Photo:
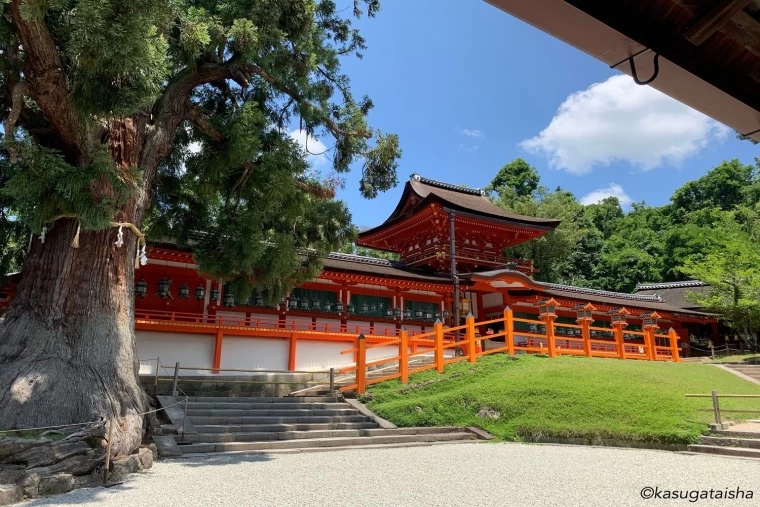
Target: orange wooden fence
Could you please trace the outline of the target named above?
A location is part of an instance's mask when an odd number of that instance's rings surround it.
[[[465,325],[444,328],[440,322],[435,323],[433,332],[419,334],[410,339],[407,331],[402,330],[399,337],[381,342],[369,343],[364,335],[358,336],[354,347],[342,352],[356,354],[356,365],[343,368],[341,374],[355,373],[355,383],[341,387],[342,391],[354,390],[359,393],[364,393],[368,385],[398,378],[405,384],[411,374],[435,368],[438,373],[443,373],[446,365],[461,361],[476,362],[478,357],[496,353],[542,353],[552,357],[560,355],[580,355],[590,357],[669,361],[680,361],[677,346],[678,334],[672,329],[666,334],[657,334],[653,328],[647,328],[642,331],[624,331],[625,325],[615,325],[613,329],[591,326],[587,321],[580,324],[555,323],[553,316],[544,317],[542,321],[546,333],[527,332],[515,328],[518,323],[536,325],[538,321],[513,317],[513,311],[507,307],[500,318],[477,322],[471,314],[467,316]],[[398,355],[371,361],[366,360],[368,351],[375,348],[398,345]],[[368,379],[367,375],[374,366],[398,362],[398,371]],[[481,336],[476,334],[476,327],[503,324],[504,331]],[[410,358],[425,356],[433,359],[430,364],[410,368]],[[504,337],[504,346],[488,349],[482,346],[482,341]],[[456,348],[464,353],[447,358],[445,351]],[[573,336],[556,333],[559,328],[573,330]],[[592,331],[599,335],[607,335],[609,339],[592,339]],[[463,339],[457,341],[454,334],[464,332]],[[577,336],[575,330],[581,331]]]

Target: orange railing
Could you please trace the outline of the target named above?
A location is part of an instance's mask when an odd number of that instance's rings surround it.
[[[544,316],[541,321],[516,318],[508,307],[501,318],[478,322],[469,314],[465,325],[445,328],[440,322],[435,323],[433,331],[410,337],[407,331],[402,330],[396,339],[368,344],[366,335],[359,335],[356,339],[356,345],[342,352],[356,354],[356,364],[342,369],[341,374],[354,374],[355,382],[342,386],[341,391],[354,390],[358,393],[363,393],[369,385],[397,378],[406,384],[410,374],[434,368],[441,374],[446,365],[461,361],[476,362],[479,357],[495,353],[544,353],[551,357],[562,355],[581,355],[591,357],[610,357],[625,359],[679,361],[677,345],[678,336],[672,328],[667,335],[657,334],[650,328],[639,331],[624,331],[624,325],[617,325],[612,329],[591,326],[587,321],[577,324],[554,323],[554,316]],[[398,346],[398,355],[367,361],[368,351],[383,346]],[[368,378],[373,367],[390,363],[397,363],[396,371]],[[432,356],[432,364],[410,369],[410,359],[422,355]],[[516,329],[516,324],[539,324],[545,326],[545,333],[531,332]],[[475,328],[490,325],[503,327],[503,331],[494,334],[478,335]],[[504,337],[504,345],[490,349],[483,346],[482,341]],[[462,355],[446,356],[446,350],[457,349],[464,351]],[[458,342],[454,337],[454,333],[464,331],[464,338]],[[592,331],[597,338],[591,339]]]

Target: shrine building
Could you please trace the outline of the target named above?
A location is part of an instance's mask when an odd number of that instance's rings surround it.
[[[487,321],[501,317],[508,306],[515,316],[513,349],[524,352],[550,350],[557,354],[579,352],[573,343],[580,340],[579,318],[585,317],[591,327],[586,329],[586,355],[617,357],[613,322],[622,318],[627,332],[616,345],[630,350],[626,358],[647,358],[638,352],[646,345],[645,327],[654,326],[661,337],[672,327],[680,340],[689,341],[689,329],[715,333],[717,318],[701,311],[671,306],[655,293],[627,294],[541,282],[532,278],[536,271],[531,260],[504,258],[504,249],[551,233],[560,221],[519,215],[493,205],[482,190],[448,184],[414,175],[406,183],[398,205],[385,222],[360,234],[356,244],[398,254],[397,261],[332,252],[324,261],[322,274],[296,288],[275,306],[266,306],[261,294],[254,292],[248,301],[236,301],[223,282],[199,274],[191,252],[170,244],[154,243],[148,247],[148,264],[135,271],[135,331],[142,373],[151,374],[151,359],[160,358],[162,364],[180,364],[200,368],[184,374],[212,374],[206,369],[296,371],[346,367],[356,361],[355,354],[346,353],[360,334],[376,345],[366,359],[376,360],[397,355],[398,345],[381,346],[384,339],[397,337],[402,328],[407,330],[412,350],[415,336],[431,332],[439,319],[445,329],[463,324],[468,313],[475,318],[476,332],[481,336],[499,333],[505,324]],[[551,305],[552,331],[548,332],[540,313],[547,303]],[[13,295],[13,283],[3,289],[6,308]],[[501,339],[483,341],[483,349],[505,340],[503,333]],[[661,350],[671,350],[671,345],[662,344]]]

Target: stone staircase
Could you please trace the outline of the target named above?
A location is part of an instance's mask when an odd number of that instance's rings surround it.
[[[299,396],[272,398],[218,397],[188,397],[186,443],[181,442],[181,437],[175,437],[182,454],[240,452],[258,451],[267,452],[288,449],[330,448],[380,444],[425,445],[476,440],[479,435],[465,428],[451,427],[400,428],[382,427],[378,421],[346,402],[338,395],[321,396]]]
[[[760,364],[727,364],[726,366],[731,369],[737,372],[741,373],[758,381],[760,381]]]
[[[739,424],[732,426],[729,429],[713,431],[714,435],[700,437],[700,444],[692,444],[687,447],[688,451],[703,453],[716,454],[735,457],[752,458],[760,460],[760,422],[751,421],[746,423]]]

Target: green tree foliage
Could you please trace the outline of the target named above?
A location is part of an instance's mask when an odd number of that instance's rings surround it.
[[[486,189],[487,190],[502,195],[509,189],[514,192],[514,195],[519,198],[530,196],[537,190],[540,178],[536,169],[520,157],[502,167]]]
[[[758,350],[758,333],[760,333],[760,242],[760,235],[750,232],[728,217],[723,225],[723,243],[720,249],[712,252],[698,259],[687,260],[681,270],[687,275],[703,281],[711,285],[708,294],[691,293],[686,295],[689,299],[702,306],[722,315],[726,321],[753,350]]]
[[[218,278],[238,278],[238,296],[245,298],[253,283],[269,287],[272,297],[318,272],[320,258],[351,239],[350,215],[344,204],[333,199],[340,173],[361,167],[360,192],[369,199],[397,184],[398,137],[370,128],[366,118],[374,103],[367,97],[355,97],[340,64],[343,57],[361,56],[366,41],[352,24],[352,17],[373,16],[379,11],[379,0],[355,0],[349,14],[332,0],[276,0],[217,2],[82,0],[70,1],[4,3],[0,34],[4,46],[1,88],[6,99],[0,226],[0,239],[7,237],[2,267],[17,266],[17,254],[10,254],[19,228],[37,234],[57,216],[75,216],[84,230],[101,230],[117,219],[143,224],[152,237],[191,245],[202,272]],[[326,141],[333,173],[327,174],[309,167],[306,152],[288,134],[295,129]]]
[[[637,283],[682,280],[689,276],[683,267],[717,258],[725,252],[729,241],[729,231],[737,227],[744,232],[743,241],[760,237],[760,161],[754,166],[731,160],[721,164],[699,179],[685,184],[674,192],[671,204],[654,208],[644,203],[634,203],[626,213],[617,198],[609,197],[598,203],[583,206],[570,194],[559,189],[552,193],[540,186],[528,195],[519,195],[514,184],[506,184],[505,169],[501,170],[490,187],[493,201],[498,205],[526,215],[561,219],[562,223],[555,232],[507,250],[505,255],[533,259],[540,271],[535,278],[547,281],[626,292],[633,291]]]

